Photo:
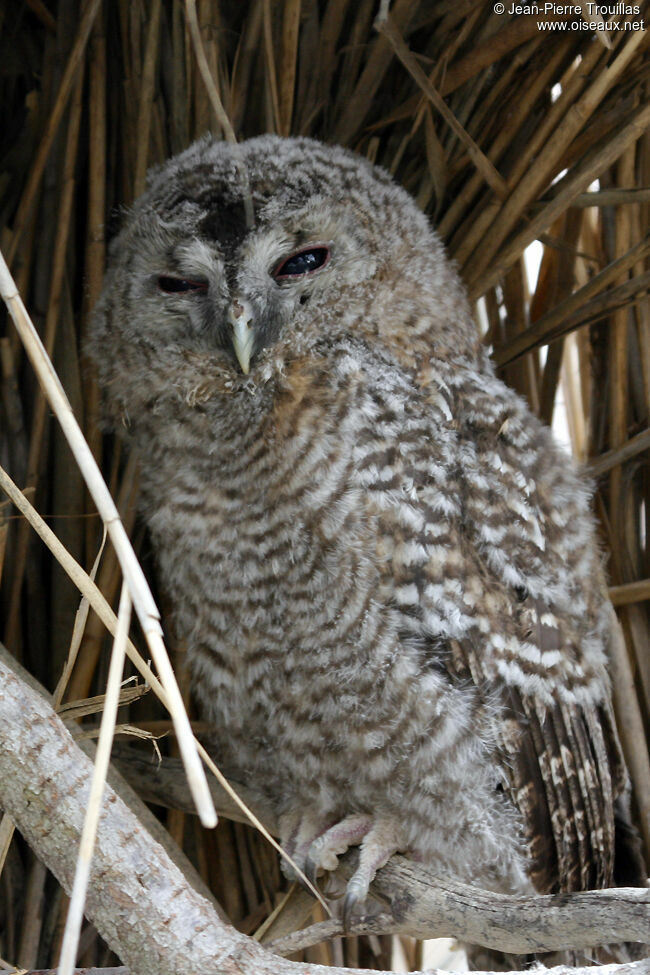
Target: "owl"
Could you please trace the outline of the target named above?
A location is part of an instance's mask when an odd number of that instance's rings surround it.
[[[266,794],[279,818],[282,844],[311,878],[336,869],[339,855],[358,845],[360,858],[343,900],[346,921],[364,900],[375,873],[398,850],[442,873],[501,892],[572,891],[642,880],[642,866],[630,840],[627,778],[613,719],[606,663],[612,625],[586,488],[549,432],[496,376],[477,332],[461,281],[426,218],[387,173],[345,149],[302,138],[262,136],[235,146],[206,137],[155,171],[112,244],[103,293],[94,314],[89,349],[97,368],[109,417],[142,461],[142,503],[162,581],[174,608],[174,626],[187,645],[194,692],[211,729],[210,746],[221,765]]]

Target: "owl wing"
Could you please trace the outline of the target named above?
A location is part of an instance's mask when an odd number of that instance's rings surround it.
[[[493,687],[504,706],[499,741],[508,789],[523,818],[529,848],[531,880],[540,892],[570,891],[611,886],[614,881],[618,805],[624,816],[623,797],[629,785],[614,721],[605,666],[611,618],[589,515],[587,493],[548,433],[529,413],[521,401],[489,372],[459,371],[452,379],[461,447],[465,461],[461,474],[464,524],[475,559],[481,564],[505,638],[486,644],[471,637],[452,642],[452,669],[469,674],[478,687]],[[633,844],[623,857],[636,862],[638,879],[642,865]]]
[[[503,704],[501,728],[498,736],[507,788],[523,819],[529,853],[530,877],[536,889],[542,893],[591,889],[612,886],[614,879],[615,828],[615,797],[625,790],[625,771],[610,710],[605,704],[594,707],[558,702],[548,705],[512,686],[499,688],[497,693]],[[459,644],[454,647],[456,677],[469,672],[476,684],[485,688],[486,680],[479,656],[473,647]]]
[[[460,357],[455,361],[430,360],[416,375],[385,371],[373,392],[373,409],[355,461],[362,484],[380,512],[381,557],[386,561],[386,586],[403,620],[403,631],[422,639],[432,667],[444,666],[453,680],[474,683],[486,702],[497,702],[496,738],[506,789],[522,814],[533,881],[540,891],[566,891],[611,885],[614,876],[615,808],[629,787],[611,709],[606,663],[610,618],[589,509],[589,492],[545,428],[531,415],[522,400],[495,378],[489,363]]]

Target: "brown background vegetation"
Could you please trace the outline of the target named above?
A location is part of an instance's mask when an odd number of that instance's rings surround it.
[[[649,616],[650,574],[647,533],[650,378],[650,238],[650,65],[647,30],[587,30],[579,18],[566,19],[567,30],[540,31],[536,16],[497,15],[486,0],[395,0],[379,33],[374,27],[378,0],[198,0],[197,13],[208,64],[238,139],[266,131],[309,135],[347,145],[389,169],[431,217],[456,260],[502,374],[547,422],[552,422],[561,390],[573,452],[595,478],[595,504],[615,602],[628,644],[614,665],[616,711],[635,786],[637,820],[650,851],[650,773],[647,744],[650,710]],[[149,547],[135,517],[137,475],[113,442],[103,442],[96,425],[97,387],[80,351],[88,317],[101,287],[106,241],[120,222],[120,210],[142,192],[147,167],[180,150],[206,130],[220,131],[194,58],[182,3],[171,0],[6,0],[0,9],[0,244],[148,569],[152,569]],[[89,569],[101,543],[100,525],[64,440],[48,411],[9,319],[1,343],[0,462],[47,520],[72,555]],[[0,500],[1,633],[5,645],[51,690],[61,677],[80,596],[13,508]],[[187,851],[237,927],[250,934],[265,920],[285,888],[274,852],[253,830],[224,820],[215,832],[203,831],[194,818],[173,810],[161,813],[171,834]],[[66,896],[22,841],[15,838],[0,877],[0,955],[27,968],[56,963]],[[78,700],[103,691],[106,669],[104,626],[91,614],[65,699]],[[389,947],[378,940],[309,949],[310,961],[389,964]],[[121,719],[158,733],[168,724],[147,697],[120,712]],[[115,605],[121,576],[110,548],[101,560],[97,582]],[[85,964],[109,964],[110,956],[90,926],[84,933],[81,958]],[[523,253],[534,240],[541,243],[541,271],[531,291]],[[608,18],[622,24],[643,19],[642,12]],[[408,945],[409,960],[417,965],[417,946]]]

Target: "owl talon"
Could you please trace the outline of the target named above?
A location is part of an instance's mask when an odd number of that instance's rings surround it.
[[[359,899],[356,894],[348,890],[344,898],[342,910],[342,920],[343,930],[346,932],[350,931],[352,924],[353,913],[359,901]]]
[[[350,930],[354,912],[358,905],[363,905],[368,897],[370,886],[377,872],[401,846],[398,836],[398,832],[390,822],[377,822],[366,835],[361,846],[358,869],[348,883],[343,905],[342,918],[344,930]]]
[[[312,884],[316,887],[318,875],[321,869],[319,863],[314,860],[309,854],[306,858],[304,866],[304,873]]]

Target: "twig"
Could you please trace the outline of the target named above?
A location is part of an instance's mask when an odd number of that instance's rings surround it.
[[[374,892],[400,905],[400,909],[359,919],[349,928],[348,934],[400,934],[422,939],[451,936],[467,942],[515,954],[542,952],[553,950],[588,948],[628,938],[627,932],[632,932],[631,940],[650,939],[650,890],[626,888],[539,897],[517,897],[498,894],[431,876],[402,857],[394,857],[388,866],[379,872],[372,888]],[[287,956],[323,940],[346,935],[339,918],[318,923],[267,944],[268,949]],[[353,874],[355,859],[346,857],[340,868],[345,878]]]
[[[471,900],[472,914],[462,921],[467,941],[487,945],[486,937],[496,939],[495,930],[499,929],[499,950],[522,953],[560,949],[569,945],[561,939],[571,937],[571,947],[580,948],[613,942],[622,939],[650,941],[650,890],[630,888],[562,895],[516,897],[492,893],[432,875],[422,867],[402,857],[395,857],[377,876],[373,888],[383,899],[393,903],[394,916],[368,917],[360,919],[348,933],[399,933],[421,938],[459,936],[460,918]],[[180,762],[169,758],[156,765],[144,759],[142,751],[123,746],[117,748],[117,766],[132,786],[150,802],[166,804],[171,798],[183,809],[190,812],[190,797],[184,784]],[[334,919],[269,944],[274,951],[289,954],[317,942],[322,937],[338,937],[344,933],[339,920]],[[272,809],[265,797],[238,784],[237,789],[273,829],[277,828]],[[214,790],[213,797],[219,814],[225,818],[240,817],[228,798]],[[356,853],[341,860],[340,870],[348,878],[354,872]]]

